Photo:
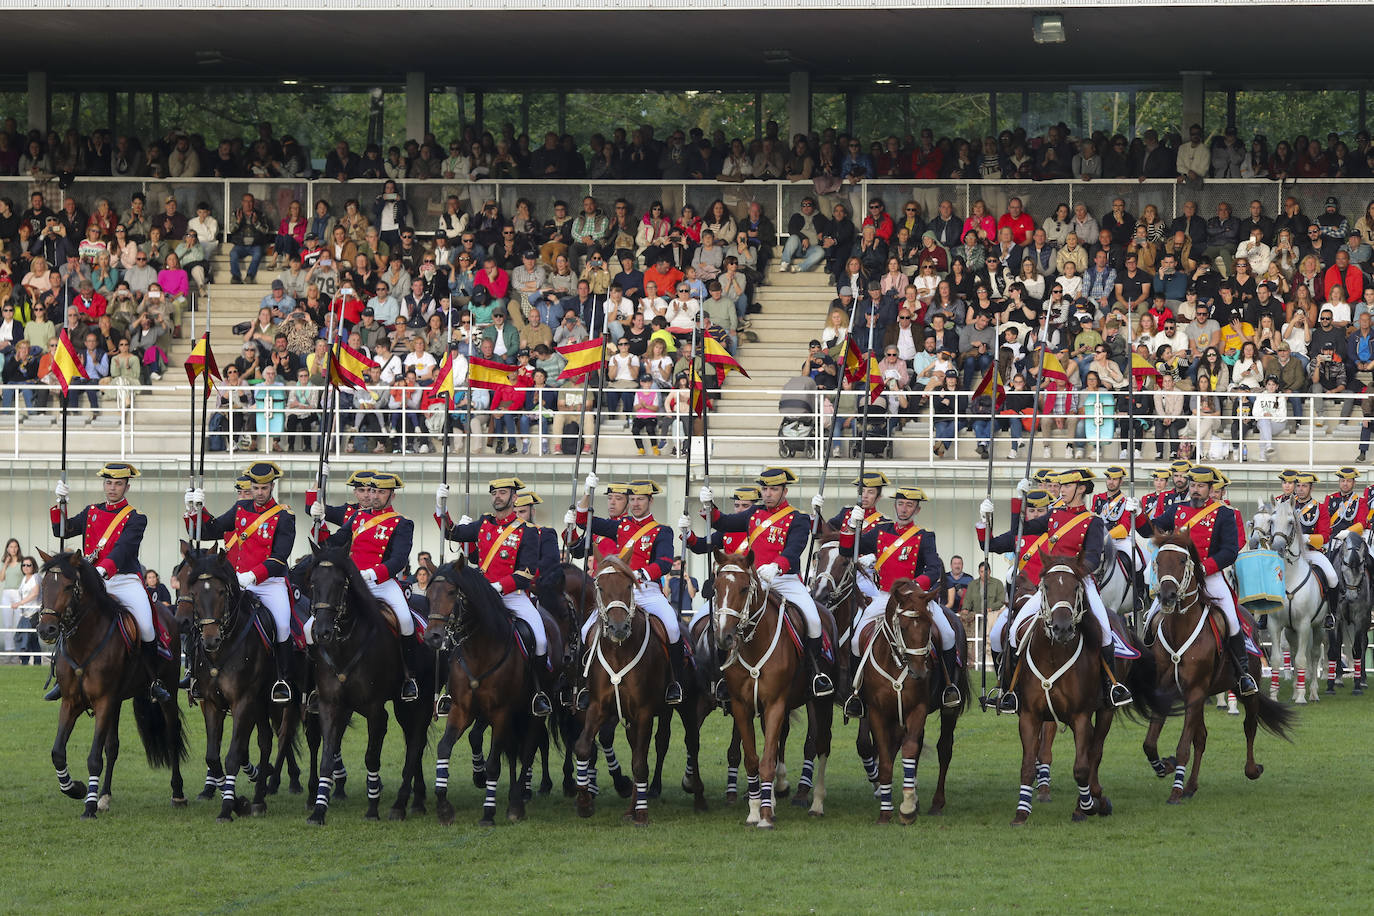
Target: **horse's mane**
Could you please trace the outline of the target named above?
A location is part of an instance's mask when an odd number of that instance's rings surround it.
[[[509,626],[504,606],[479,569],[462,560],[448,561],[437,569],[435,578],[444,579],[456,588],[475,612],[483,627],[504,633],[503,625]]]
[[[633,580],[634,574],[627,562],[617,555],[613,554],[601,558],[599,572],[601,568],[610,567]]]
[[[108,593],[104,581],[94,566],[76,551],[65,551],[53,556],[41,566],[40,575],[54,569],[79,582],[83,592],[93,596],[97,610],[110,619],[118,619],[123,609]]]
[[[346,547],[325,545],[320,548],[314,559],[316,565],[322,562],[329,562],[343,569],[347,576],[347,595],[352,606],[372,618],[373,623],[380,626],[384,625],[379,601],[364,587],[359,570]],[[313,574],[314,565],[310,568]]]

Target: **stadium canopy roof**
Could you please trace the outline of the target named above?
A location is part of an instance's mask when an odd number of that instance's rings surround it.
[[[1210,80],[1368,80],[1368,36],[1374,33],[1374,5],[1221,0],[1163,5],[1111,2],[1082,6],[990,0],[979,2],[857,2],[853,0],[784,0],[761,10],[757,1],[718,0],[705,10],[694,0],[554,0],[468,0],[460,10],[397,0],[331,0],[319,3],[212,0],[187,6],[108,0],[99,8],[69,0],[33,4],[1,1],[7,35],[6,72],[48,71],[53,78],[110,77],[112,60],[118,62],[120,80],[242,81],[278,78],[356,82],[396,80],[406,71],[423,71],[431,81],[473,86],[544,82],[568,86],[621,84],[628,92],[650,86],[784,83],[790,71],[809,70],[815,82],[872,82],[876,77],[919,86],[1021,79],[1103,85],[1176,80],[1183,71],[1203,71]],[[1065,42],[1041,45],[1032,39],[1032,18],[1036,13],[1062,16]],[[112,53],[93,53],[98,40]]]

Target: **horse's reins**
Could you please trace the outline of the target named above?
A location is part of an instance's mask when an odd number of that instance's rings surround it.
[[[718,568],[717,574],[737,574],[745,576],[749,584],[745,594],[743,610],[737,611],[727,606],[719,606],[716,611],[724,618],[735,617],[738,622],[735,627],[737,642],[730,655],[720,667],[722,672],[732,664],[736,663],[748,673],[752,681],[754,711],[759,711],[759,676],[779,644],[784,624],[785,609],[780,605],[777,612],[778,622],[771,640],[763,655],[753,664],[745,661],[739,648],[741,644],[751,642],[768,607],[766,590],[759,588],[756,577],[749,571],[736,564],[727,564]],[[762,597],[756,609],[753,605],[756,596]]]
[[[501,668],[509,657],[512,650],[513,639],[502,639],[504,651],[496,662],[480,675],[473,675],[463,650],[467,640],[467,631],[464,625],[465,618],[461,611],[447,615],[428,614],[427,619],[432,626],[436,621],[443,624],[446,637],[453,647],[454,655],[468,681],[469,689],[475,691],[481,682]],[[466,600],[459,598],[463,593],[457,582],[445,575],[437,577],[452,587],[455,593],[455,603],[466,608]]]
[[[857,590],[857,578],[861,573],[859,565],[851,563],[846,566],[845,572],[840,574],[838,581],[831,573],[831,565],[827,565],[823,572],[818,572],[810,587],[813,596],[823,583],[830,582],[831,592],[825,606],[836,616],[839,607]],[[850,639],[857,614],[838,638],[837,645],[843,645]],[[847,559],[844,553],[836,549],[836,558]]]
[[[608,612],[617,607],[625,610],[632,624],[638,606],[634,599],[634,582],[631,574],[630,602],[615,600],[608,603],[602,601],[600,580],[603,575],[613,573],[623,576],[624,572],[613,565],[603,565],[594,576],[597,621],[595,638],[587,654],[583,669],[583,680],[587,680],[593,655],[592,648],[596,659],[608,676],[613,689],[617,713],[617,721],[625,721],[620,685],[626,675],[638,665],[645,655],[649,646],[652,628],[646,618],[643,639],[636,653],[629,663],[617,671],[612,668],[604,655],[601,638],[609,621]],[[611,638],[618,645],[624,643]]]
[[[896,695],[899,723],[905,721],[903,693],[906,679],[913,674],[912,660],[927,657],[933,652],[933,642],[929,635],[923,647],[913,649],[907,648],[900,624],[893,626],[891,618],[885,614],[877,620],[874,636],[869,640],[854,680],[854,689],[857,690],[861,682],[861,675],[866,662],[888,682]],[[894,677],[878,663],[872,650],[879,634],[887,640],[894,665],[901,673]],[[920,618],[922,612],[899,607],[894,616],[912,619]]]
[[[1072,615],[1073,624],[1077,627],[1084,613],[1085,590],[1079,581],[1073,602],[1060,600],[1047,607],[1048,599],[1045,580],[1048,576],[1061,573],[1069,575],[1077,581],[1077,572],[1062,562],[1042,572],[1040,591],[1043,604],[1038,614],[1047,638],[1053,640],[1050,631],[1051,620],[1055,611],[1061,607],[1067,607]],[[1039,680],[1049,711],[1056,722],[1067,724],[1058,714],[1051,697],[1051,691],[1059,680],[1075,666],[1083,651],[1084,637],[1081,630],[1077,630],[1077,643],[1071,657],[1051,675],[1047,677],[1040,671],[1034,660],[1030,642],[1034,635],[1032,629],[1022,656],[1031,673]]]
[[[1178,587],[1177,599],[1170,606],[1160,601],[1160,612],[1166,614],[1182,613],[1179,607],[1197,604],[1201,610],[1198,622],[1184,642],[1176,649],[1169,644],[1163,626],[1159,628],[1157,636],[1160,644],[1170,656],[1177,689],[1181,696],[1184,692],[1179,673],[1180,663],[1183,657],[1201,635],[1210,616],[1207,606],[1200,601],[1200,586],[1195,573],[1193,555],[1184,547],[1174,544],[1162,544],[1156,553],[1156,568],[1159,553],[1171,552],[1183,554],[1186,560],[1182,578],[1169,575],[1159,577],[1159,583],[1172,582]]]

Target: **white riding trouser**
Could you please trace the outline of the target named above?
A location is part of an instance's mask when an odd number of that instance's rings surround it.
[[[1206,598],[1220,609],[1225,617],[1228,637],[1236,635],[1240,630],[1237,611],[1230,588],[1222,571],[1207,575],[1203,585],[1203,591]],[[1157,597],[1146,615],[1145,623],[1147,627],[1159,612],[1161,606]]]
[[[864,649],[861,639],[861,632],[867,624],[883,616],[890,601],[890,593],[879,591],[873,598],[854,624],[850,644],[851,652],[856,656],[861,656]],[[941,651],[955,648],[956,636],[942,607],[934,602],[928,605],[935,628],[935,642]]]
[[[542,616],[538,611],[526,592],[514,591],[502,596],[503,606],[515,617],[525,622],[531,629],[535,642],[535,654],[539,656],[547,655],[548,644]]]
[[[106,592],[135,617],[141,641],[146,642],[153,642],[156,638],[153,620],[153,612],[142,577],[136,573],[115,574],[105,582]]]
[[[872,577],[872,573],[871,568],[856,572],[855,579],[855,585],[859,592],[867,598],[871,600],[881,593],[876,583]]]
[[[670,646],[679,642],[681,638],[681,630],[679,618],[667,598],[657,584],[652,582],[645,584],[637,584],[633,591],[634,604],[662,623]],[[592,613],[582,626],[582,641],[585,646],[598,615]],[[693,622],[700,616],[704,616],[710,612],[709,606],[693,615]]]
[[[1334,588],[1338,583],[1337,574],[1329,559],[1320,551],[1308,548],[1304,550],[1303,555],[1311,564],[1319,570],[1323,579],[1328,587]]]
[[[391,609],[397,620],[400,636],[414,636],[414,620],[399,583],[394,579],[389,579],[384,582],[376,583],[364,583],[374,597]],[[304,632],[307,643],[313,644],[313,626],[314,616],[312,615],[304,624]],[[289,602],[287,623],[289,627]]]
[[[258,598],[271,615],[275,626],[277,642],[284,642],[291,638],[291,611],[292,607],[289,587],[284,577],[271,577],[262,582],[247,586],[246,590]]]
[[[1089,577],[1083,580],[1084,590],[1090,612],[1100,627],[1102,634],[1102,647],[1113,646],[1113,637],[1106,611],[1093,579]],[[1038,588],[1026,602],[1014,618],[1010,635],[1011,646],[1016,647],[1016,635],[1023,623],[1039,614],[1042,603],[1042,593]]]
[[[988,637],[990,650],[999,653],[1004,652],[1004,638],[1009,616],[1007,609],[1003,608],[990,628]]]
[[[819,638],[822,634],[820,615],[810,592],[797,574],[780,574],[775,577],[770,589],[775,592],[782,598],[796,606],[804,616],[806,624],[806,638],[810,639]]]

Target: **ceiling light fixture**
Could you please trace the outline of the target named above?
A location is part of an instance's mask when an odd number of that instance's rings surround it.
[[[1046,44],[1065,43],[1066,37],[1063,16],[1058,14],[1034,14],[1032,20],[1032,36],[1035,43],[1040,44]]]

